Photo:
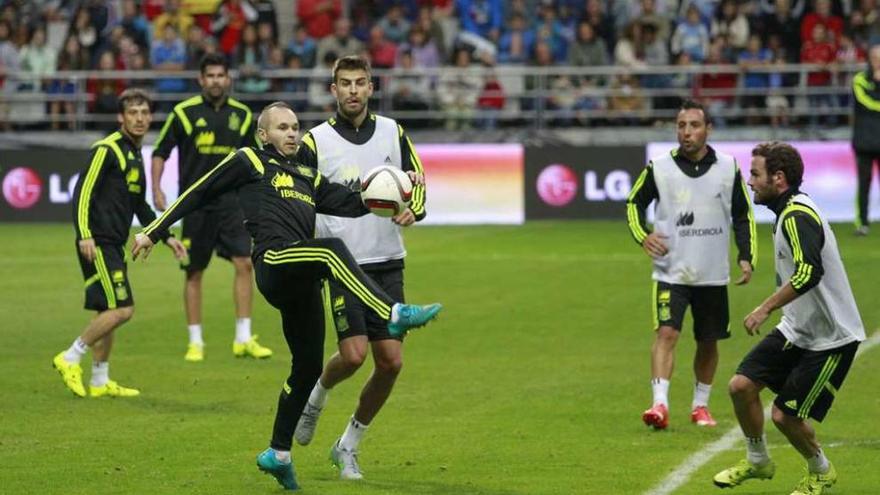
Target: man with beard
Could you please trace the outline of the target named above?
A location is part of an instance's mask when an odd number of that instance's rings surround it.
[[[820,495],[837,481],[836,471],[825,455],[808,420],[823,421],[847,374],[860,342],[865,340],[865,332],[830,225],[810,197],[799,191],[803,174],[802,158],[794,147],[785,143],[772,142],[759,145],[753,150],[749,184],[754,193],[754,203],[765,205],[775,213],[774,246],[777,290],[743,320],[748,335],[755,335],[773,311],[782,308],[782,317],[775,329],[753,348],[740,364],[728,387],[737,418],[747,443],[747,458],[714,476],[713,483],[723,488],[736,486],[749,479],[771,479],[775,473],[775,464],[770,458],[763,429],[764,416],[760,393],[767,386],[777,395],[773,403],[771,417],[776,426],[807,462],[807,472],[791,495]]]
[[[360,56],[346,56],[337,60],[333,67],[331,90],[337,101],[337,115],[306,133],[298,154],[298,162],[315,168],[330,181],[358,189],[366,172],[379,165],[398,167],[405,171],[423,174],[423,168],[413,145],[402,127],[394,120],[371,113],[367,103],[373,91],[369,61]],[[341,325],[337,325],[338,351],[331,357],[313,390],[295,431],[295,440],[303,446],[310,443],[329,392],[336,385],[354,374],[364,362],[370,344],[375,367],[360,396],[359,404],[342,435],[331,448],[331,460],[339,468],[341,479],[357,480],[363,478],[357,459],[357,449],[362,436],[389,396],[402,366],[402,336],[391,335],[383,321],[375,316],[348,291],[337,284],[332,284],[334,310],[342,313]],[[400,229],[426,217],[424,184],[415,184],[410,207],[390,220],[374,216],[349,219],[318,215],[317,237],[341,237],[364,271],[392,297],[404,301],[403,278],[405,251]]]
[[[706,143],[712,126],[703,105],[685,100],[677,116],[677,135],[679,147],[669,153],[653,158],[637,180],[627,201],[628,225],[633,236],[653,262],[653,309],[655,336],[651,357],[653,405],[642,414],[643,423],[656,429],[665,429],[668,425],[668,391],[674,363],[674,350],[680,335],[685,312],[690,305],[693,318],[696,349],[693,366],[696,379],[691,407],[691,421],[698,426],[716,426],[707,406],[719,358],[717,341],[730,337],[727,285],[729,281],[729,230],[732,226],[739,253],[738,259],[741,275],[736,285],[749,283],[757,255],[754,218],[739,167],[733,157],[716,151]],[[645,222],[645,212],[651,201],[656,201],[654,231],[649,232]]]
[[[328,180],[315,169],[299,165],[294,159],[298,144],[299,122],[287,103],[275,102],[263,110],[258,121],[258,137],[264,145],[263,149],[243,148],[225,158],[219,165],[200,178],[167,209],[164,214],[136,236],[132,252],[135,259],[142,251],[146,258],[161,231],[186,214],[210,203],[214,197],[233,191],[237,193],[253,241],[257,286],[268,302],[281,312],[283,331],[292,356],[291,371],[280,394],[270,447],[257,457],[258,468],[273,476],[286,489],[298,489],[290,454],[294,430],[310,391],[321,374],[325,328],[334,328],[339,320],[332,315],[331,298],[323,279],[331,278],[347,289],[368,311],[382,322],[391,338],[399,338],[411,329],[426,324],[440,312],[441,305],[414,306],[402,303],[400,298],[388,294],[360,269],[351,253],[339,238],[314,238],[316,213],[354,217],[369,213],[358,193]],[[410,178],[417,184],[424,182],[421,175],[410,172]]]
[[[139,390],[122,386],[109,378],[109,361],[115,330],[131,318],[134,311],[134,301],[127,274],[124,248],[134,214],[144,226],[157,217],[145,200],[146,185],[141,148],[141,144],[152,120],[151,100],[142,90],[128,89],[121,94],[118,101],[118,118],[121,128],[93,145],[90,165],[80,175],[74,193],[74,221],[80,265],[85,279],[85,309],[96,311],[96,316],[69,348],[53,357],[53,366],[60,374],[65,385],[78,397],[86,397],[86,392],[82,380],[81,360],[91,347],[93,355],[92,371],[89,390],[91,397],[133,397],[140,394]],[[155,234],[167,243],[179,260],[186,256],[186,249],[164,229]]]
[[[198,179],[216,166],[228,154],[243,146],[256,146],[251,112],[246,105],[228,96],[231,83],[228,63],[222,55],[208,54],[200,61],[200,73],[198,81],[203,93],[177,104],[169,115],[160,133],[153,152],[152,175],[154,205],[162,212],[167,206],[166,198],[160,186],[165,163],[174,148],[178,147],[179,192],[184,191]],[[211,204],[183,218],[182,241],[189,250],[189,260],[180,266],[185,272],[184,302],[189,334],[189,344],[184,359],[190,362],[198,362],[204,359],[201,306],[202,298],[202,276],[214,251],[233,263],[235,272],[233,290],[236,316],[234,341],[231,348],[235,357],[269,358],[272,354],[271,350],[258,344],[256,336],[251,334],[251,317],[253,273],[251,258],[251,240],[244,226],[242,213],[234,193],[215,198]]]

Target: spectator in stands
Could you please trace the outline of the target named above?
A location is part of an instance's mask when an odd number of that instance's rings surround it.
[[[211,32],[218,37],[220,50],[227,56],[233,56],[242,38],[244,29],[248,24],[256,21],[258,14],[248,0],[223,0],[218,7],[211,25]]]
[[[524,64],[528,62],[534,45],[534,34],[532,30],[527,28],[526,19],[518,13],[514,13],[509,20],[507,28],[500,38],[499,45],[498,61],[503,64]]]
[[[206,41],[206,36],[204,31],[198,25],[194,24],[187,29],[185,46],[186,54],[184,66],[185,70],[198,70],[201,58],[205,55],[206,51],[205,45]],[[191,88],[187,92],[194,89],[194,81],[189,81],[187,86]]]
[[[177,32],[182,34],[189,32],[190,27],[194,25],[194,17],[181,8],[181,0],[165,0],[165,10],[155,17],[152,22],[153,30],[153,40],[160,40],[164,35],[164,29],[165,25],[170,24],[174,26]]]
[[[398,58],[399,63],[395,66],[393,74],[389,81],[388,90],[391,94],[392,108],[397,111],[403,111],[422,112],[427,111],[430,107],[431,84],[429,78],[420,73],[411,52],[405,49],[401,49]],[[399,120],[407,123],[407,127],[424,127],[426,123],[423,119],[412,117],[406,117]]]
[[[277,43],[272,26],[268,23],[257,23],[255,24],[258,42],[264,61],[268,61],[272,51],[277,45]],[[279,62],[279,66],[283,65],[283,57]]]
[[[440,22],[455,22],[445,10],[433,8],[427,5],[423,5],[419,10],[415,26],[419,27],[435,45],[439,53],[440,60],[449,60],[449,45],[445,30]]]
[[[317,60],[326,60],[328,52],[336,54],[340,57],[347,55],[358,54],[364,51],[364,45],[358,40],[351,35],[351,24],[349,20],[345,18],[339,18],[335,24],[335,30],[333,36],[326,36],[318,42],[317,49]]]
[[[185,68],[187,60],[186,46],[178,33],[174,23],[165,22],[160,38],[155,39],[150,54],[150,61],[154,70],[172,72],[182,72]],[[182,93],[187,91],[188,83],[186,79],[173,77],[169,75],[155,81],[155,90],[159,93]],[[164,112],[170,111],[175,103],[179,98],[169,96],[167,100],[160,96],[157,101],[160,110]],[[196,25],[195,29],[201,30]]]
[[[761,28],[758,32],[767,33],[773,33],[778,35],[784,49],[787,62],[792,63],[798,63],[801,45],[800,30],[800,23],[797,17],[791,8],[791,0],[775,0],[775,9],[764,13],[760,19],[760,24]],[[800,0],[801,8],[805,0]]]
[[[9,22],[4,19],[0,19],[0,95],[8,95],[17,91],[19,83],[16,76],[19,72],[19,53],[17,48],[11,39],[12,34],[12,30]],[[8,117],[9,107],[4,101],[6,98],[0,96],[0,129],[5,130],[9,130],[10,124]]]
[[[497,42],[500,37],[503,20],[502,13],[502,0],[457,0],[456,3],[460,24],[462,30],[493,42]]]
[[[520,16],[525,19],[532,17],[534,11],[535,1],[533,0],[511,0],[503,3],[502,10],[503,25],[509,25],[511,22],[514,16]]]
[[[722,127],[726,126],[726,119],[724,115],[727,110],[733,107],[738,80],[737,72],[719,71],[714,70],[701,73],[697,78],[696,85],[696,96],[705,104],[709,112],[713,117],[713,126]],[[724,40],[716,39],[711,42],[705,65],[720,65],[729,63],[723,56],[724,47]]]
[[[801,23],[801,29],[800,34],[802,43],[806,44],[807,42],[815,40],[814,35],[814,26],[821,25],[824,27],[826,34],[826,41],[832,44],[836,44],[843,31],[844,27],[843,19],[832,13],[831,4],[831,0],[815,0],[813,11],[805,15]]]
[[[608,49],[603,39],[597,37],[596,33],[593,27],[589,22],[583,20],[578,23],[577,35],[573,44],[569,47],[568,56],[568,64],[577,67],[583,67],[604,66],[609,65],[608,53]],[[591,77],[586,78],[594,80],[597,78]]]
[[[730,45],[735,49],[739,51],[745,48],[750,34],[750,27],[747,19],[738,5],[736,0],[723,0],[712,21],[710,34],[713,39],[722,36],[726,37]]]
[[[99,41],[99,34],[93,23],[88,9],[80,7],[74,16],[74,20],[69,32],[68,36],[75,36],[82,50],[88,55],[90,63],[89,66],[92,67],[96,65],[97,59],[97,48]]]
[[[299,65],[303,68],[313,68],[316,62],[317,43],[309,36],[305,27],[301,23],[294,28],[294,36],[289,42],[286,48],[286,54],[288,59],[293,56],[297,57]]]
[[[258,32],[260,25],[268,25],[271,32],[271,37],[274,43],[277,44],[279,37],[279,32],[276,8],[275,7],[275,0],[251,0],[255,10],[257,11],[257,16],[256,23],[258,26]]]
[[[784,9],[790,14],[793,19],[800,19],[803,15],[807,6],[808,0],[758,0],[758,14],[764,16],[771,15],[781,10],[781,4],[785,3]]]
[[[434,41],[428,38],[427,33],[418,26],[413,26],[409,33],[407,41],[398,47],[398,60],[403,52],[409,52],[416,67],[420,67],[431,68],[440,66],[441,60],[438,49]]]
[[[583,18],[592,25],[598,37],[605,41],[606,46],[611,47],[616,46],[616,30],[614,27],[614,20],[607,15],[600,0],[587,0],[585,12]]]
[[[785,74],[781,72],[769,73],[768,80],[769,89],[765,102],[767,108],[770,114],[770,123],[772,127],[788,126],[789,121],[788,115],[790,106],[789,98],[784,94],[786,85],[787,86]],[[771,65],[781,69],[787,63],[785,54],[783,49],[780,48],[773,51],[773,60]]]
[[[30,76],[24,79],[23,86],[35,92],[39,92],[49,84],[49,76],[55,73],[57,64],[57,52],[47,42],[45,29],[41,26],[33,29],[29,43],[20,49],[20,67],[22,74]]]
[[[557,13],[552,0],[548,1],[542,0],[538,10],[538,18],[534,26],[535,38],[536,42],[544,41],[550,46],[554,61],[558,64],[564,62],[567,56],[568,42],[565,36],[564,30],[562,25],[557,18]]]
[[[333,52],[327,52],[321,60],[321,64],[314,68],[308,86],[310,110],[317,112],[328,114],[333,114],[337,109],[337,102],[330,90],[330,85],[332,81],[332,70],[338,55]]]
[[[371,65],[375,68],[389,68],[393,67],[397,56],[397,45],[386,38],[381,26],[375,24],[370,32],[370,38],[368,44],[368,50]]]
[[[60,129],[62,113],[67,115],[68,129],[74,129],[75,105],[73,98],[76,91],[76,79],[62,78],[51,81],[48,91],[49,94],[58,97],[70,98],[64,101],[52,100],[49,105],[51,120],[51,129],[56,130]],[[89,59],[87,53],[82,50],[76,37],[71,35],[66,40],[57,60],[57,70],[62,71],[81,71],[89,69]]]
[[[617,65],[636,69],[645,67],[644,56],[644,46],[642,34],[642,26],[636,22],[632,22],[626,26],[620,38],[618,39],[614,49],[614,60]]]
[[[487,130],[494,130],[497,125],[497,121],[505,105],[505,96],[504,89],[496,74],[493,61],[488,61],[483,77],[483,85],[477,100],[477,106],[479,113],[479,118],[477,119],[478,127]]]
[[[261,94],[267,92],[270,87],[270,81],[260,76],[265,64],[264,51],[260,48],[256,27],[252,24],[247,24],[243,30],[241,42],[236,51],[236,66],[239,70],[239,77],[237,83],[237,89],[243,93],[254,94]],[[264,106],[263,102],[248,98],[246,102],[256,114]]]
[[[316,40],[320,40],[328,36],[335,31],[338,33],[338,21],[342,19],[342,9],[341,0],[297,0],[297,17],[300,25],[305,26],[308,34],[312,38]],[[323,54],[319,53],[318,58],[323,61]]]
[[[711,20],[715,15],[720,0],[682,0],[680,5],[679,16],[685,19],[689,17],[689,12],[692,7],[697,9],[698,16],[701,22],[705,24],[708,29]]]
[[[659,39],[657,29],[654,24],[644,24],[642,28],[642,34],[644,50],[644,63],[648,66],[664,66],[670,64],[670,55],[666,39]],[[673,74],[645,74],[640,77],[641,86],[648,89],[657,90],[667,90],[673,87],[674,81],[684,84],[688,82],[688,74],[682,73],[677,76]],[[651,101],[654,108],[673,109],[680,107],[681,98],[668,95],[652,96]],[[679,57],[688,52],[683,52],[677,55]]]
[[[122,0],[122,15],[118,23],[124,30],[127,35],[136,43],[141,50],[149,50],[151,39],[150,25],[146,18],[139,12],[137,3],[133,0]]]
[[[743,87],[747,93],[742,98],[742,108],[746,110],[764,108],[768,83],[768,72],[755,72],[751,69],[760,68],[766,68],[772,61],[772,53],[764,47],[760,35],[752,34],[749,38],[746,50],[741,53],[738,58],[738,63],[744,72]],[[749,116],[746,121],[753,125],[757,122],[753,116]]]
[[[831,72],[827,69],[835,62],[836,52],[835,44],[829,39],[829,34],[824,23],[814,23],[812,27],[812,38],[804,43],[801,50],[801,63],[810,64],[818,64],[825,70],[813,71],[807,74],[807,85],[812,94],[807,96],[811,111],[810,124],[815,125],[819,122],[818,115],[823,114],[833,106],[831,95],[827,93],[812,93],[817,89],[829,86],[832,80]],[[833,119],[826,115],[822,120],[827,123],[831,123]]]
[[[877,9],[877,0],[859,0],[857,9],[853,10],[849,19],[849,31],[856,45],[863,49],[873,40],[880,39],[880,10]]]
[[[292,77],[281,78],[282,86],[281,90],[292,95],[289,100],[293,109],[297,112],[305,112],[308,108],[308,101],[309,81],[307,77],[296,76]],[[287,54],[286,69],[298,71],[304,68],[301,60],[296,54]]]
[[[450,130],[466,130],[471,128],[474,109],[482,87],[482,79],[471,66],[471,56],[469,51],[463,48],[459,48],[454,51],[453,63],[456,70],[444,71],[439,78],[438,87],[438,96],[440,104],[446,115],[445,129]]]
[[[410,21],[405,18],[401,5],[397,3],[393,3],[382,18],[379,20],[378,24],[382,29],[386,38],[391,42],[397,44],[403,43],[406,39],[411,27]]]
[[[625,125],[640,125],[643,121],[647,104],[642,92],[638,79],[631,74],[625,73],[614,78],[611,88],[608,106],[609,110],[616,113],[621,113],[612,117],[618,119]]]
[[[644,26],[651,25],[655,26],[657,33],[657,38],[661,40],[668,40],[671,34],[670,19],[663,13],[656,11],[656,0],[641,0],[640,11],[639,15],[633,17],[635,21]]]
[[[91,97],[91,113],[107,116],[111,116],[116,114],[118,109],[117,103],[119,94],[126,88],[123,80],[92,77],[87,82],[87,91]],[[98,69],[99,72],[110,72],[116,70],[116,62],[114,54],[109,50],[99,54]],[[97,128],[106,130],[117,128],[118,125],[114,119],[104,119],[98,123]]]
[[[687,52],[693,61],[699,63],[704,60],[708,49],[710,39],[708,30],[701,20],[700,16],[700,12],[696,5],[692,3],[687,10],[685,21],[679,24],[675,30],[671,42],[671,51],[674,53]]]

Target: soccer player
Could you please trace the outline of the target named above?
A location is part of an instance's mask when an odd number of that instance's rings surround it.
[[[146,256],[161,232],[178,219],[212,201],[215,197],[233,191],[237,192],[254,245],[253,257],[258,288],[269,303],[281,312],[283,331],[292,356],[291,372],[280,394],[270,447],[257,456],[257,464],[261,470],[273,475],[284,488],[297,489],[290,453],[295,426],[311,391],[322,371],[325,324],[335,331],[336,318],[331,315],[325,316],[325,308],[330,308],[329,292],[323,282],[327,277],[338,281],[386,325],[391,336],[396,337],[433,319],[442,307],[438,304],[419,306],[403,304],[386,293],[359,268],[354,258],[341,240],[334,238],[314,239],[316,212],[355,217],[369,213],[358,193],[342,185],[330,182],[319,172],[294,161],[298,140],[299,124],[295,114],[287,104],[278,102],[266,106],[258,121],[258,135],[264,149],[243,148],[231,154],[207,174],[200,178],[167,209],[164,214],[136,236],[133,254],[135,258],[142,252]],[[410,174],[416,183],[422,182],[421,175]]]
[[[156,142],[152,160],[153,198],[157,210],[165,210],[167,203],[164,194],[159,186],[166,161],[176,146],[179,153],[179,191],[184,191],[198,179],[212,169],[226,156],[240,147],[256,145],[251,112],[247,106],[228,96],[231,80],[228,63],[222,55],[208,53],[200,62],[200,74],[198,80],[203,93],[178,103],[169,115]],[[238,357],[269,358],[273,351],[257,343],[257,337],[251,334],[251,317],[253,268],[250,257],[251,245],[249,236],[243,224],[243,216],[235,196],[229,194],[215,198],[211,204],[183,219],[182,240],[189,250],[189,260],[180,266],[185,272],[184,302],[190,339],[184,359],[193,363],[204,360],[201,307],[202,295],[202,276],[215,249],[220,257],[229,259],[234,267],[233,293],[236,313],[235,336],[232,348],[233,354]]]
[[[115,330],[131,318],[134,310],[134,299],[127,275],[124,247],[135,214],[144,226],[157,217],[145,200],[145,180],[141,143],[152,121],[151,100],[142,90],[130,89],[123,92],[118,99],[118,118],[121,128],[93,145],[89,166],[80,174],[74,193],[74,219],[79,261],[85,280],[85,309],[96,311],[96,315],[70,347],[53,358],[53,366],[60,373],[64,383],[76,396],[85,397],[86,393],[82,380],[81,360],[91,347],[93,358],[89,392],[92,397],[133,397],[141,393],[136,389],[121,386],[109,377],[109,361]],[[165,230],[156,232],[156,238],[164,240],[179,260],[186,257],[186,248]]]
[[[857,209],[855,222],[857,235],[863,236],[869,233],[869,198],[873,173],[876,164],[880,165],[880,44],[875,44],[868,52],[868,69],[856,74],[852,81],[853,95],[853,118],[852,145],[856,159],[858,174],[858,187],[856,205]]]
[[[794,147],[785,143],[772,142],[759,145],[753,150],[749,183],[756,203],[765,205],[775,213],[774,246],[777,290],[743,320],[748,335],[755,335],[773,311],[782,308],[781,320],[774,329],[745,356],[728,386],[737,418],[747,442],[747,458],[714,476],[714,483],[720,487],[734,487],[749,479],[771,479],[775,472],[775,465],[768,453],[763,429],[764,417],[760,393],[767,386],[775,393],[771,417],[776,426],[807,462],[808,471],[791,495],[818,495],[837,481],[837,473],[821,448],[808,418],[821,422],[826,415],[847,374],[860,342],[865,339],[865,333],[832,230],[813,200],[799,190],[803,174],[802,158]]]
[[[669,422],[668,390],[674,362],[674,350],[680,335],[685,312],[690,305],[694,323],[694,335],[697,345],[693,366],[696,379],[691,407],[691,421],[700,426],[716,426],[708,407],[711,388],[719,359],[717,341],[730,337],[727,285],[729,281],[729,230],[732,226],[738,249],[738,263],[741,273],[736,285],[749,283],[755,262],[756,250],[755,226],[752,209],[738,165],[733,157],[716,151],[706,143],[711,130],[710,120],[702,104],[685,100],[676,119],[679,148],[653,158],[637,180],[627,202],[628,225],[633,236],[653,262],[653,307],[655,338],[651,353],[653,404],[642,416],[644,423],[656,429],[665,429]],[[654,231],[649,232],[645,223],[645,210],[652,201],[656,201]]]
[[[411,141],[399,124],[391,119],[371,113],[368,109],[368,101],[373,91],[369,61],[360,56],[347,56],[337,60],[333,68],[331,90],[337,101],[337,115],[306,133],[298,153],[299,162],[317,169],[328,180],[358,189],[365,173],[379,165],[388,165],[423,174],[423,168]],[[338,350],[329,360],[313,390],[295,431],[295,438],[302,446],[310,443],[329,392],[336,385],[354,374],[364,362],[369,344],[376,367],[362,390],[357,408],[342,435],[331,448],[331,460],[339,468],[341,479],[359,479],[363,477],[357,461],[357,449],[362,436],[389,396],[402,367],[402,336],[392,336],[383,321],[373,314],[350,293],[334,284],[333,292],[344,306],[333,306],[344,320],[337,329]],[[337,237],[343,240],[363,270],[385,291],[397,299],[404,300],[404,260],[406,253],[399,229],[425,218],[425,186],[417,183],[414,188],[411,207],[390,220],[372,215],[355,218],[342,218],[318,215],[317,237]]]

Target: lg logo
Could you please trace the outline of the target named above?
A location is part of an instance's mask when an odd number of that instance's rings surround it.
[[[3,194],[6,200],[13,208],[20,209],[26,209],[31,207],[37,203],[41,195],[43,183],[41,179],[34,171],[29,168],[23,167],[18,167],[11,170],[5,177],[2,184]]]
[[[576,174],[570,167],[560,164],[552,164],[543,169],[538,176],[536,186],[539,197],[548,205],[560,207],[568,205],[577,195],[578,183]],[[588,202],[625,201],[632,187],[630,174],[624,170],[612,170],[602,177],[595,171],[589,170],[584,173],[584,188],[583,197]]]

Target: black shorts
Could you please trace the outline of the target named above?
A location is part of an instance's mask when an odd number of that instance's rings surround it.
[[[386,321],[382,320],[376,313],[368,308],[356,297],[338,283],[331,281],[329,284],[330,298],[334,314],[337,338],[341,341],[347,338],[360,335],[366,335],[369,341],[392,339],[403,340],[403,337],[394,337],[389,334]],[[403,272],[402,268],[382,270],[365,270],[366,274],[372,279],[395,301],[404,302],[404,291]]]
[[[96,259],[92,262],[87,261],[80,253],[77,245],[77,252],[79,261],[85,282],[85,299],[84,308],[89,310],[102,311],[123,307],[133,306],[134,302],[132,293],[127,274],[127,265],[125,257],[125,247],[120,245],[98,245],[96,249]]]
[[[189,272],[204,270],[209,264],[212,254],[216,250],[218,256],[228,259],[235,257],[249,257],[251,253],[251,238],[244,225],[244,217],[240,207],[235,202],[227,207],[210,207],[198,210],[189,214],[183,219],[182,234],[182,242],[188,250],[188,261],[181,264],[181,268]]]
[[[737,374],[745,376],[755,382],[763,384],[777,394],[774,404],[786,414],[804,419],[809,417],[821,422],[826,415],[849,370],[856,353],[859,343],[855,342],[836,348],[823,351],[810,351],[792,345],[778,329],[775,329],[749,352],[737,368]]]
[[[652,300],[655,329],[661,326],[669,326],[681,332],[685,311],[690,305],[694,323],[694,338],[698,341],[708,341],[726,339],[730,337],[729,324],[729,308],[727,286],[692,286],[672,284],[655,280]]]

